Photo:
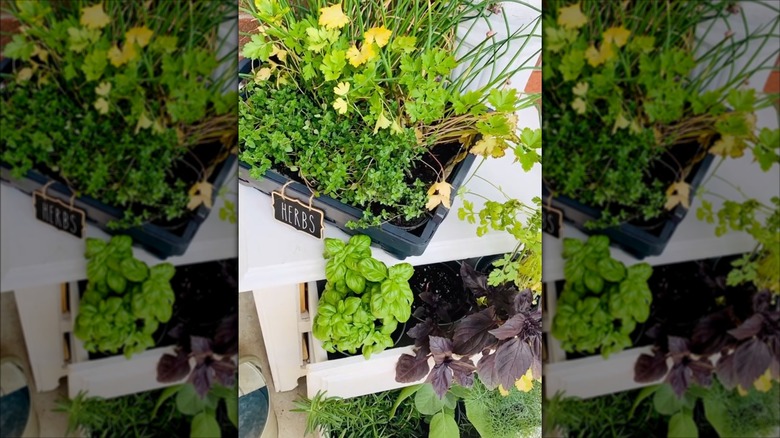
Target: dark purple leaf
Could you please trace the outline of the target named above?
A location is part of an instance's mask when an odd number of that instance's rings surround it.
[[[736,374],[737,381],[744,389],[748,389],[753,383],[757,379],[766,372],[772,361],[772,356],[768,346],[763,342],[754,338],[740,345],[734,352],[734,370]]]
[[[532,378],[537,380],[541,378],[542,376],[542,363],[540,355],[539,357],[535,357],[533,358],[531,366]]]
[[[504,284],[499,286],[489,288],[487,292],[487,300],[491,307],[495,308],[497,314],[501,315],[502,319],[506,319],[515,313],[515,300],[519,292],[517,290],[512,284]]]
[[[502,325],[496,329],[488,331],[499,340],[504,340],[519,335],[523,327],[526,317],[524,314],[516,314]]]
[[[686,355],[690,352],[688,342],[688,340],[684,338],[675,336],[668,336],[668,348],[669,352],[672,356],[677,361],[680,356]]]
[[[495,389],[499,384],[498,372],[496,368],[496,354],[485,354],[484,352],[482,357],[477,364],[477,371],[482,382],[488,389]]]
[[[180,323],[177,323],[174,327],[167,332],[167,335],[171,337],[172,339],[179,340],[183,338],[184,337],[185,329],[184,324]]]
[[[212,362],[210,365],[213,371],[215,380],[225,387],[231,387],[234,385],[237,368],[233,360],[228,357],[221,358],[221,360]]]
[[[766,311],[770,311],[772,307],[771,302],[771,292],[766,289],[760,291],[753,296],[753,308],[756,313]]]
[[[448,339],[441,337],[434,336],[430,336],[429,339],[430,350],[437,365],[443,362],[452,355],[452,342]]]
[[[499,346],[496,352],[495,366],[498,376],[499,383],[506,389],[511,388],[517,380],[525,374],[531,365],[532,361],[532,353],[529,345],[517,338],[515,338]]]
[[[725,309],[702,318],[693,330],[691,340],[691,351],[700,354],[708,355],[717,353],[733,344],[734,340],[732,336],[728,334],[728,330],[732,329],[734,325],[730,316],[730,310]]]
[[[687,367],[691,370],[693,381],[697,383],[698,385],[706,388],[711,385],[712,379],[713,366],[708,359],[699,359],[687,363]]]
[[[533,295],[530,289],[527,289],[515,295],[514,300],[514,312],[517,313],[524,312],[530,309],[533,305]]]
[[[221,355],[231,356],[238,353],[238,317],[237,313],[234,313],[222,320],[216,330],[212,347],[214,352]]]
[[[452,370],[445,364],[438,364],[433,367],[426,381],[432,384],[435,393],[438,395],[440,399],[443,398],[449,389],[452,383],[453,376]]]
[[[722,383],[724,387],[730,390],[735,388],[739,382],[738,377],[734,363],[734,353],[730,354],[722,354],[717,363],[715,371],[718,377],[718,380]]]
[[[192,384],[195,387],[196,391],[201,398],[205,397],[212,385],[213,374],[210,369],[207,363],[203,361],[203,363],[198,364],[190,375],[188,382]]]
[[[464,357],[456,361],[452,361],[448,363],[449,367],[451,368],[456,382],[463,387],[471,387],[473,384],[473,374],[476,369],[476,367],[469,358]]]
[[[419,322],[406,333],[415,340],[415,346],[419,347],[422,346],[428,347],[429,336],[443,336],[444,334],[440,328],[435,324],[431,318],[427,318],[424,322]]]
[[[773,360],[770,365],[770,373],[772,378],[775,379],[780,379],[780,363],[777,359],[773,359]]]
[[[675,363],[666,378],[666,382],[669,383],[678,398],[681,398],[691,383],[692,377],[692,370],[691,370],[681,362]]]
[[[497,327],[495,311],[492,306],[479,312],[467,316],[456,326],[453,338],[453,352],[460,355],[471,355],[495,345],[497,340],[489,331]]]
[[[643,354],[640,355],[635,364],[634,371],[634,380],[639,383],[650,383],[659,380],[665,376],[668,371],[668,367],[666,361],[666,355],[657,348],[654,348],[653,355]]]
[[[182,348],[177,348],[175,356],[165,353],[160,359],[157,365],[157,381],[163,383],[169,383],[179,381],[188,375],[190,371],[189,356]]]
[[[207,338],[199,336],[190,336],[190,349],[192,353],[193,357],[195,357],[198,363],[201,363],[204,357],[209,356],[213,353],[211,347],[211,341]]]
[[[430,370],[427,359],[427,356],[423,356],[424,360],[419,357],[420,350],[418,350],[418,357],[412,356],[408,354],[402,354],[399,359],[396,365],[396,375],[395,380],[400,383],[410,383],[418,381],[426,376]]]
[[[541,359],[542,355],[542,338],[540,333],[539,335],[528,339],[527,340],[531,348],[532,355],[533,357]]]
[[[734,329],[728,331],[729,334],[740,341],[746,339],[751,338],[760,332],[764,323],[764,316],[760,313],[755,313],[741,324],[741,325]]]
[[[469,290],[477,297],[481,297],[486,295],[488,289],[487,282],[487,276],[475,270],[467,263],[461,263],[460,273],[463,283],[465,289]]]

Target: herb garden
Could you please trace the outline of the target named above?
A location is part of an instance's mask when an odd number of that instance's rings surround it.
[[[515,111],[530,106],[535,101],[504,85],[527,62],[509,49],[529,38],[539,20],[517,29],[510,26],[507,16],[488,2],[459,2],[428,4],[406,1],[388,6],[381,2],[305,3],[261,1],[248,10],[259,22],[259,30],[243,48],[242,54],[252,62],[245,79],[239,111],[240,158],[244,164],[242,178],[265,193],[287,187],[303,202],[326,211],[326,217],[347,233],[361,232],[400,258],[422,253],[451,205],[452,200],[476,156],[497,158],[512,153],[527,171],[538,160],[541,144],[530,130],[519,135]],[[463,43],[476,25],[489,22],[494,17],[506,27],[500,35],[493,31],[472,48]]]
[[[47,2],[11,2],[11,13],[23,24],[4,49],[2,100],[2,180],[28,193],[36,191],[85,211],[88,219],[108,231],[122,230],[160,257],[182,254],[207,214],[234,161],[236,110],[236,92],[225,92],[236,71],[219,67],[236,54],[228,45],[230,31],[219,27],[235,14],[232,2],[157,2],[150,8],[140,1],[127,6],[119,3]]]
[[[780,192],[743,191],[728,161],[746,156],[754,160],[743,169],[756,173],[776,171],[780,156],[777,125],[760,121],[759,113],[776,101],[776,95],[762,94],[747,80],[770,68],[780,52],[772,42],[780,28],[777,9],[769,5],[750,5],[636,2],[625,9],[596,2],[570,3],[553,1],[545,11],[545,51],[544,80],[557,88],[545,88],[545,105],[550,104],[543,122],[556,145],[545,150],[545,182],[550,209],[559,209],[571,224],[592,236],[586,239],[562,238],[563,279],[552,285],[553,312],[549,334],[563,355],[545,369],[556,377],[582,372],[594,385],[563,377],[584,399],[548,391],[545,402],[545,428],[569,436],[775,436],[780,428],[780,411],[776,402],[780,372],[780,350],[776,347],[780,328],[780,291],[777,280]],[[693,261],[663,251],[674,229],[684,218],[711,229],[710,248],[731,233],[743,232],[738,248],[719,246],[709,257]],[[748,25],[747,16],[765,8],[771,15],[759,25]],[[598,389],[609,371],[615,384]],[[628,261],[650,255],[660,256],[646,262]],[[684,215],[697,202],[695,218]],[[626,252],[610,250],[610,243]],[[693,246],[708,246],[699,239]]]

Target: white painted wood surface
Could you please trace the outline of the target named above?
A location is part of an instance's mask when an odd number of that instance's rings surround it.
[[[260,289],[253,291],[255,304],[269,361],[270,372],[277,392],[288,391],[297,387],[298,379],[305,374],[302,351],[303,343],[299,324],[301,319],[299,295],[299,287],[296,283]]]
[[[66,317],[62,312],[61,301],[61,288],[59,284],[54,284],[14,290],[14,296],[18,311],[25,343],[27,348],[30,366],[37,391],[42,392],[56,389],[59,385],[59,379],[67,374],[67,370],[64,356],[65,344],[62,327],[67,326]]]
[[[68,396],[72,398],[82,391],[86,392],[91,396],[110,398],[158,389],[176,384],[181,382],[164,383],[156,382],[157,364],[161,356],[166,353],[173,353],[175,347],[161,347],[133,355],[129,360],[122,355],[70,364],[67,369],[68,381]]]

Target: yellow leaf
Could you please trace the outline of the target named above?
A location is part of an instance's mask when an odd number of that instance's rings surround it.
[[[590,65],[593,67],[596,67],[602,63],[603,63],[600,52],[599,52],[592,43],[585,52],[585,56],[588,63]]]
[[[415,127],[417,128],[414,128],[414,132],[417,144],[420,145],[424,144],[425,140],[425,138],[420,128]]]
[[[364,36],[366,42],[369,43],[375,42],[380,48],[385,46],[389,41],[390,36],[392,35],[392,31],[387,29],[383,26],[379,27],[372,28],[365,32],[363,36]]]
[[[772,388],[771,371],[768,367],[765,373],[758,378],[754,383],[754,387],[761,392],[768,392]]]
[[[383,129],[388,128],[391,124],[390,120],[387,119],[384,115],[384,113],[381,113],[377,119],[373,133],[375,134],[377,133],[379,129]]]
[[[434,210],[440,203],[449,209],[451,207],[451,203],[450,199],[452,186],[446,182],[442,181],[433,184],[427,192],[429,199],[425,207],[429,210]]]
[[[353,44],[348,50],[346,56],[350,63],[353,67],[357,67],[361,65],[361,64],[365,62],[362,57],[359,49]]]
[[[279,48],[278,46],[274,45],[272,49],[271,57],[276,56],[277,59],[282,63],[286,63],[286,59],[288,52],[285,50]]]
[[[613,127],[612,131],[613,135],[618,129],[623,129],[629,126],[630,122],[624,117],[623,113],[620,113],[616,119]]]
[[[107,114],[109,111],[109,105],[107,100],[101,97],[102,98],[98,98],[94,103],[94,106],[97,111],[101,114]]]
[[[643,128],[641,124],[636,120],[638,119],[633,119],[630,124],[629,129],[630,132],[634,134],[639,134],[641,133]]]
[[[509,395],[509,391],[505,389],[504,388],[502,385],[499,385],[498,388],[500,394],[505,397]]]
[[[90,29],[99,29],[105,27],[111,20],[109,16],[104,12],[102,3],[99,3],[87,8],[83,8],[81,11],[80,24],[85,26]]]
[[[46,63],[48,59],[49,52],[43,49],[41,49],[38,45],[34,45],[34,50],[32,56],[37,56],[42,62]]]
[[[482,156],[486,158],[490,157],[499,158],[505,155],[505,150],[509,145],[503,140],[491,135],[485,135],[470,148],[470,153]]]
[[[583,97],[586,95],[589,88],[589,84],[585,82],[578,82],[574,88],[573,86],[573,93],[574,95]]]
[[[135,134],[136,134],[142,129],[147,129],[151,127],[153,123],[147,116],[145,112],[143,113],[142,113],[138,120],[135,130]]]
[[[623,27],[622,26],[618,27],[612,27],[608,29],[602,33],[603,41],[612,43],[619,48],[624,46],[626,44],[631,32]]]
[[[361,51],[362,62],[367,62],[377,57],[379,55],[374,48],[374,44],[363,44]]]
[[[335,87],[334,88],[334,93],[339,96],[346,96],[350,88],[350,83],[346,82],[341,82]]]
[[[586,112],[586,102],[582,99],[578,97],[571,103],[571,107],[579,114],[585,114]]]
[[[679,204],[683,205],[686,209],[690,207],[689,199],[690,197],[690,185],[683,181],[679,181],[674,183],[668,188],[666,193],[667,197],[667,201],[665,205],[665,209],[670,210]]]
[[[404,132],[400,125],[399,121],[397,119],[392,122],[392,123],[390,127],[391,132],[394,134],[400,135]]]
[[[122,51],[115,44],[108,52],[107,56],[113,66],[118,67],[125,63],[122,56]]]
[[[112,84],[108,82],[101,82],[95,89],[96,94],[100,96],[107,97],[112,87]]]
[[[346,114],[348,109],[347,103],[344,99],[340,98],[337,98],[332,104],[333,108],[340,114]]]
[[[737,388],[739,395],[743,396],[743,397],[748,395],[748,391],[744,389],[741,385],[737,385]]]
[[[23,82],[28,81],[32,78],[33,72],[33,71],[30,67],[26,67],[21,69],[17,72],[16,81],[19,82]]]
[[[192,186],[189,191],[190,200],[187,206],[188,209],[193,210],[202,204],[209,208],[212,208],[212,196],[213,186],[209,183],[205,181],[201,181]]]
[[[344,14],[340,3],[339,3],[320,9],[320,15],[318,23],[328,29],[336,29],[345,26],[351,20]]]
[[[254,80],[258,84],[269,79],[271,75],[271,70],[269,67],[265,67],[260,69],[255,73]]]
[[[126,42],[131,44],[134,43],[138,44],[141,48],[145,47],[149,42],[154,32],[146,27],[133,27],[125,33]]]
[[[135,48],[135,44],[124,44],[122,51],[115,45],[109,50],[107,55],[112,65],[116,67],[119,67],[137,58],[138,57],[138,53]]]
[[[610,42],[603,42],[600,49],[600,53],[601,59],[605,62],[613,59],[616,55],[614,48],[614,45]]]
[[[152,126],[152,132],[155,134],[161,134],[165,132],[164,122],[161,118],[157,118],[154,122]]]
[[[710,149],[711,154],[719,155],[725,158],[726,157],[738,158],[744,155],[744,150],[746,146],[745,141],[740,141],[732,135],[723,135]]]
[[[593,44],[586,50],[585,55],[588,62],[591,66],[596,67],[600,65],[613,58],[614,58],[615,54],[614,47],[612,43],[605,40],[598,51]]]
[[[580,8],[580,4],[578,3],[560,9],[556,23],[568,29],[577,29],[587,23],[587,17],[582,12]]]

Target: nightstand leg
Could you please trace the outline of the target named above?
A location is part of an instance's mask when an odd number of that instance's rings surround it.
[[[36,388],[38,392],[54,390],[59,386],[59,379],[67,374],[64,353],[65,346],[62,328],[64,321],[63,317],[60,285],[51,285],[38,287],[14,290],[15,298],[18,309],[25,343]]]
[[[297,387],[299,378],[305,374],[305,370],[302,357],[302,339],[298,323],[300,316],[299,288],[297,284],[289,285],[257,290],[253,291],[254,299],[268,357],[272,379],[277,392],[288,391]]]

